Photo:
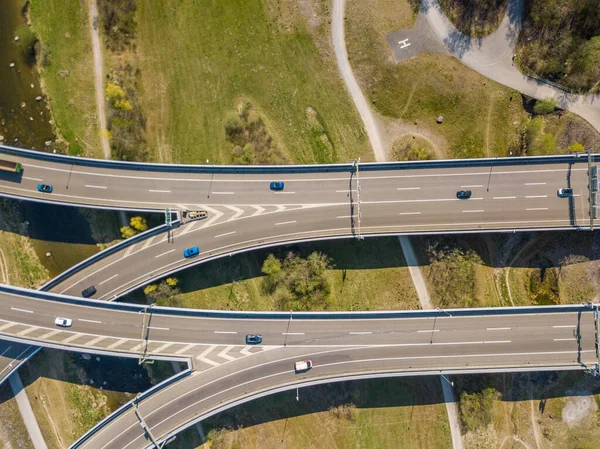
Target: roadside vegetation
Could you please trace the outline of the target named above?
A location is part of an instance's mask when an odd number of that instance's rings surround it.
[[[293,310],[386,310],[419,308],[418,300],[397,238],[369,239],[368,245],[352,240],[333,241],[282,248],[275,251],[258,251],[221,259],[184,271],[178,275],[177,291],[169,298],[161,297],[159,301],[160,305],[206,309],[233,310]],[[152,294],[147,300],[152,301]]]
[[[434,449],[451,447],[450,433],[438,379],[434,377],[417,379],[406,378],[337,383],[300,389],[298,402],[295,397],[295,390],[259,399],[209,419],[204,424],[212,449],[275,447],[283,449],[298,449],[303,447],[362,448]]]
[[[397,139],[424,138],[434,150],[426,151],[438,158],[498,157],[512,155],[555,154],[568,152],[570,146],[577,142],[593,149],[598,145],[599,134],[586,122],[573,114],[560,111],[544,114],[533,113],[536,102],[485,78],[460,63],[456,58],[435,54],[421,54],[411,59],[395,63],[385,38],[392,31],[412,26],[414,14],[408,2],[401,0],[392,5],[383,0],[368,2],[350,0],[347,5],[346,18],[346,39],[350,61],[360,85],[375,111],[380,115],[382,128],[391,158],[397,158],[393,145]],[[441,115],[444,123],[436,122]]]
[[[82,7],[80,0],[32,0],[26,3],[30,6],[28,16],[32,25],[31,29],[38,40],[35,45],[37,65],[41,75],[42,88],[48,99],[55,133],[60,138],[56,146],[73,155],[84,155],[90,157],[102,158],[102,153],[94,92],[93,65],[87,9]]]
[[[473,37],[482,37],[492,33],[499,25],[505,13],[508,0],[439,0],[439,3],[445,15],[459,31],[466,35]]]
[[[579,371],[565,371],[487,375],[473,375],[455,376],[454,381],[458,397],[465,449],[480,449],[498,447],[558,447],[568,449],[590,449],[598,447],[597,442],[600,435],[600,429],[597,424],[600,387],[596,379]]]
[[[136,51],[141,71],[140,99],[147,118],[148,141],[155,160],[185,163],[245,163],[325,163],[350,160],[360,156],[365,160],[372,160],[367,136],[339,75],[330,41],[330,3],[323,0],[310,0],[302,2],[284,2],[273,0],[250,2],[239,0],[223,2],[216,7],[213,1],[180,0],[175,10],[168,0],[137,1]],[[243,130],[241,139],[232,139],[229,130],[232,122],[235,130]],[[250,108],[247,122],[242,118],[248,104]],[[258,144],[249,134],[257,130]]]
[[[526,0],[525,5],[525,19],[519,36],[518,53],[525,68],[542,77],[579,91],[597,92],[600,85],[600,9],[596,0]]]

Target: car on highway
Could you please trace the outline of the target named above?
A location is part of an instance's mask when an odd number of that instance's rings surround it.
[[[72,325],[72,319],[68,318],[61,317],[57,317],[55,320],[55,324],[58,326],[63,327],[71,327]]]
[[[97,291],[96,287],[93,285],[92,285],[83,290],[81,293],[84,298],[88,298],[94,295]]]
[[[39,192],[46,193],[52,193],[53,189],[52,185],[46,184],[38,184],[37,189]]]
[[[558,197],[563,198],[569,197],[573,195],[573,189],[571,188],[559,188],[557,192]]]
[[[262,343],[262,336],[257,334],[249,334],[247,335],[246,336],[246,344],[253,345]]]
[[[199,253],[200,252],[198,247],[196,245],[195,247],[191,247],[184,250],[183,254],[185,258],[189,258],[197,256]]]
[[[270,183],[270,189],[274,191],[280,191],[284,189],[284,182],[279,181],[275,181]]]
[[[469,199],[471,196],[472,192],[469,190],[459,190],[456,195],[458,199]]]
[[[295,373],[305,372],[306,371],[310,370],[313,366],[313,362],[310,360],[302,360],[304,361],[299,361],[294,363],[294,369]]]

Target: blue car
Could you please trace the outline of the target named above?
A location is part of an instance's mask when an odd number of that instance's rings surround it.
[[[197,247],[191,247],[184,250],[183,254],[185,258],[189,258],[197,256],[199,253],[199,248]]]
[[[279,191],[284,189],[284,182],[278,181],[274,182],[271,182],[270,185],[270,189],[275,191]]]
[[[52,193],[53,189],[52,185],[46,184],[38,184],[37,189],[39,192],[46,193]]]

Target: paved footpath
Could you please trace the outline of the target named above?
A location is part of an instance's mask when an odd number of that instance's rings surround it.
[[[505,16],[495,32],[483,38],[471,38],[458,31],[444,15],[437,0],[423,0],[422,6],[413,28],[396,31],[386,37],[396,61],[401,61],[424,51],[450,54],[456,57],[467,66],[481,74],[499,83],[516,90],[528,96],[540,99],[552,97],[558,101],[560,107],[575,113],[587,120],[594,128],[600,131],[600,95],[581,95],[571,94],[551,85],[524,75],[514,66],[512,60],[523,17],[523,0],[509,0]]]

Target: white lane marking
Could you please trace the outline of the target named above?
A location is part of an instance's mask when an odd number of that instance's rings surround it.
[[[33,314],[34,312],[30,310],[17,308],[11,307],[11,310],[27,313],[29,313]]]
[[[516,199],[516,197],[514,196],[508,196],[504,197],[493,197],[494,200],[498,200],[511,199]]]
[[[78,319],[78,321],[86,322],[91,323],[101,324],[101,321],[86,319]]]
[[[175,343],[166,343],[156,349],[151,352],[155,353],[159,353],[163,351],[174,344]]]
[[[369,201],[361,201],[361,204],[377,205],[382,204],[387,204],[410,203],[418,203],[439,202],[443,202],[466,201],[456,198],[443,198],[439,199],[424,199],[402,200],[391,200]],[[473,197],[467,200],[471,202],[479,200],[483,200],[483,197],[477,197],[475,198]],[[341,206],[345,204],[339,203],[334,205],[339,205]]]
[[[259,215],[265,211],[266,209],[260,206],[254,205],[250,206],[256,209],[256,211],[250,216],[253,217]]]
[[[233,232],[230,232],[222,234],[217,235],[213,238],[218,238],[234,234],[237,232],[235,231],[231,231]]]
[[[572,337],[570,338],[563,338],[553,339],[553,341],[575,341],[576,339]]]
[[[88,188],[103,189],[107,189],[107,186],[88,185],[86,185],[84,186]]]
[[[212,195],[232,195],[235,193],[233,192],[211,192]]]
[[[275,226],[281,225],[292,224],[298,222],[296,221],[285,221],[287,222],[283,222],[275,223]]]
[[[490,331],[507,330],[511,330],[511,327],[498,327],[496,328],[488,328],[485,330]]]
[[[134,244],[133,243],[125,252],[125,253],[122,258],[125,258],[129,256],[133,250],[136,245]]]
[[[234,212],[234,215],[225,221],[228,222],[232,221],[240,217],[244,212],[244,210],[240,208],[233,206],[228,205],[224,206],[226,207]]]
[[[398,191],[409,190],[420,190],[420,187],[408,187],[404,188],[397,188]]]
[[[292,192],[287,191],[283,192],[272,192],[277,195],[286,194],[294,194],[297,192]]]
[[[548,210],[548,208],[526,208],[526,211],[535,211]]]
[[[485,341],[482,343],[487,344],[504,343],[511,343],[511,340],[503,340],[501,341]]]
[[[399,215],[419,215],[422,213],[420,212],[403,212],[399,213]]]
[[[169,190],[156,190],[150,189],[149,192],[156,193],[171,193],[171,191]]]
[[[305,333],[299,333],[289,332],[285,332],[281,334],[284,335],[305,335]]]
[[[344,190],[336,190],[336,193],[344,193],[355,192],[358,190],[354,189],[346,189]]]
[[[113,343],[108,346],[107,345],[107,349],[112,349],[117,347],[128,341],[128,339],[124,338],[125,339],[120,339],[117,341]]]
[[[18,324],[13,322],[12,322],[8,322],[0,326],[0,331],[2,331],[9,328],[14,326]]]
[[[464,210],[461,212],[466,213],[480,213],[485,211],[483,210]]]
[[[148,245],[149,247],[156,236],[151,236],[151,237],[147,239],[146,243],[143,245],[142,250],[144,250],[148,248]]]
[[[183,353],[187,351],[197,345],[194,344],[189,344],[187,345],[175,352],[175,355],[178,355]]]
[[[69,343],[85,335],[85,334],[80,333],[76,333],[72,335],[63,340],[60,342],[64,344]]]
[[[44,180],[37,178],[27,177],[23,176],[22,178],[27,180],[38,181],[36,182],[41,182]]]
[[[433,329],[429,330],[418,330],[415,332],[420,333],[434,332],[438,332],[441,330],[437,329]]]
[[[99,285],[102,285],[107,282],[113,279],[118,276],[118,273],[109,278],[104,280],[104,281],[99,282],[98,286]]]
[[[48,332],[38,337],[38,339],[43,340],[47,339],[63,331],[59,330],[54,330],[49,332]]]
[[[555,325],[551,327],[555,328],[574,328],[577,326],[575,325]]]
[[[547,195],[533,195],[529,196],[526,196],[527,199],[542,198],[547,198]]]
[[[23,336],[34,331],[35,330],[39,329],[38,327],[32,326],[24,330],[17,333],[17,335],[22,336]]]
[[[374,332],[370,332],[366,331],[364,332],[349,332],[350,335],[369,335],[373,333]]]
[[[524,183],[524,185],[529,186],[541,185],[545,185],[548,183],[544,182],[535,182],[531,183]]]
[[[483,185],[462,185],[461,188],[478,188],[483,187]]]
[[[345,215],[343,216],[339,216],[335,217],[338,219],[355,218],[359,216],[357,215]]]
[[[213,366],[217,366],[221,365],[219,363],[205,357],[218,346],[214,345],[208,348],[199,355],[195,359],[206,363]]]
[[[93,346],[97,344],[99,342],[107,338],[108,337],[102,336],[100,336],[93,339],[86,343],[84,343],[84,346]]]
[[[1,355],[0,353],[0,357],[3,357],[12,347],[13,346],[8,346],[8,348],[3,351]]]
[[[232,346],[228,346],[221,351],[218,355],[218,356],[228,360],[231,361],[237,360],[236,359],[236,358],[227,354],[230,350],[234,348],[236,346],[230,345]]]
[[[154,257],[157,258],[161,257],[165,255],[173,252],[177,250],[175,249],[173,249],[163,253],[156,256]]]
[[[252,350],[252,346],[246,346],[239,352],[247,356],[252,355],[251,348]]]
[[[170,328],[160,327],[158,327],[148,326],[148,329],[159,330],[166,330],[166,331],[170,330]]]
[[[239,332],[233,331],[214,331],[215,334],[236,334]]]

